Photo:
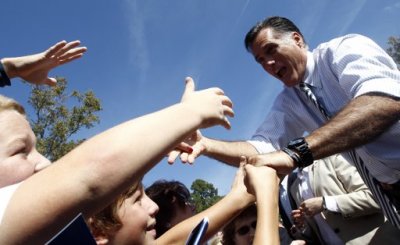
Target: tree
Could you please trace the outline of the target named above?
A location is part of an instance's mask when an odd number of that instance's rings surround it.
[[[196,207],[196,212],[200,212],[208,208],[213,205],[221,199],[223,197],[218,195],[218,189],[216,189],[213,185],[213,184],[207,182],[201,179],[196,179],[192,184],[190,188],[192,191],[191,196],[193,200]]]
[[[94,123],[99,123],[99,118],[95,113],[101,110],[100,100],[96,98],[93,92],[89,91],[83,94],[77,91],[67,94],[66,90],[67,86],[67,82],[65,78],[57,77],[57,83],[54,87],[50,87],[42,85],[32,85],[31,93],[28,102],[33,108],[33,115],[29,116],[32,128],[37,138],[37,150],[52,161],[57,160],[85,140],[79,139],[74,140],[70,138],[83,127],[90,128],[94,126]],[[72,108],[67,107],[67,103]]]
[[[389,37],[388,44],[389,44],[389,48],[387,50],[388,53],[394,60],[398,65],[399,68],[400,66],[400,37],[396,37],[398,38],[391,36],[393,37]]]

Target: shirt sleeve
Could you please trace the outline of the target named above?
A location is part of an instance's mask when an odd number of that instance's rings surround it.
[[[265,119],[248,142],[254,146],[260,154],[272,152],[280,149],[286,146],[290,140],[303,136],[307,132],[311,132],[320,126],[316,124],[315,116],[310,111],[310,110],[299,97],[297,90],[285,87],[283,91],[278,95]]]
[[[354,98],[361,95],[372,92],[382,93],[400,98],[400,73],[394,60],[378,45],[370,39],[364,36],[352,34],[345,37],[340,41],[336,47],[333,47],[333,66],[341,87],[348,92],[350,97]]]

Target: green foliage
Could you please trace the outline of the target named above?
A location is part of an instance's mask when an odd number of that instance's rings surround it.
[[[398,65],[399,68],[400,66],[400,37],[396,37],[398,38],[391,36],[393,37],[389,37],[388,44],[389,44],[389,48],[386,50],[388,53],[394,60]]]
[[[200,179],[196,179],[192,184],[190,188],[192,190],[191,197],[196,207],[196,212],[200,212],[208,208],[213,205],[221,199],[223,197],[218,195],[218,189],[217,189],[210,183]]]
[[[84,139],[74,140],[69,138],[79,131],[82,127],[89,128],[93,127],[95,123],[99,123],[99,118],[95,113],[101,110],[100,100],[96,98],[94,93],[91,91],[82,94],[77,91],[67,94],[66,90],[67,86],[66,79],[57,77],[57,86],[51,87],[40,85],[32,85],[32,90],[28,102],[33,107],[34,115],[29,115],[32,127],[37,139],[37,150],[52,161],[57,160],[85,140]]]

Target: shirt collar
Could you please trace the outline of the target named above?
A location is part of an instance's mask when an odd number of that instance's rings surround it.
[[[305,74],[302,82],[313,87],[321,88],[322,86],[320,81],[317,77],[318,75],[316,71],[315,70],[315,62],[314,57],[312,52],[308,51],[307,52],[307,62]]]

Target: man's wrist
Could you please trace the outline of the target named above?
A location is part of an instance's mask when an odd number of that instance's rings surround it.
[[[312,164],[314,160],[313,156],[307,142],[306,142],[304,137],[302,137],[290,141],[287,146],[287,148],[295,152],[296,152],[299,157],[299,161],[297,163],[297,167],[302,168],[303,168]]]
[[[299,155],[299,154],[292,150],[286,147],[282,149],[283,152],[287,154],[290,158],[292,158],[293,161],[296,166],[299,166],[299,161],[300,163],[301,159]]]

